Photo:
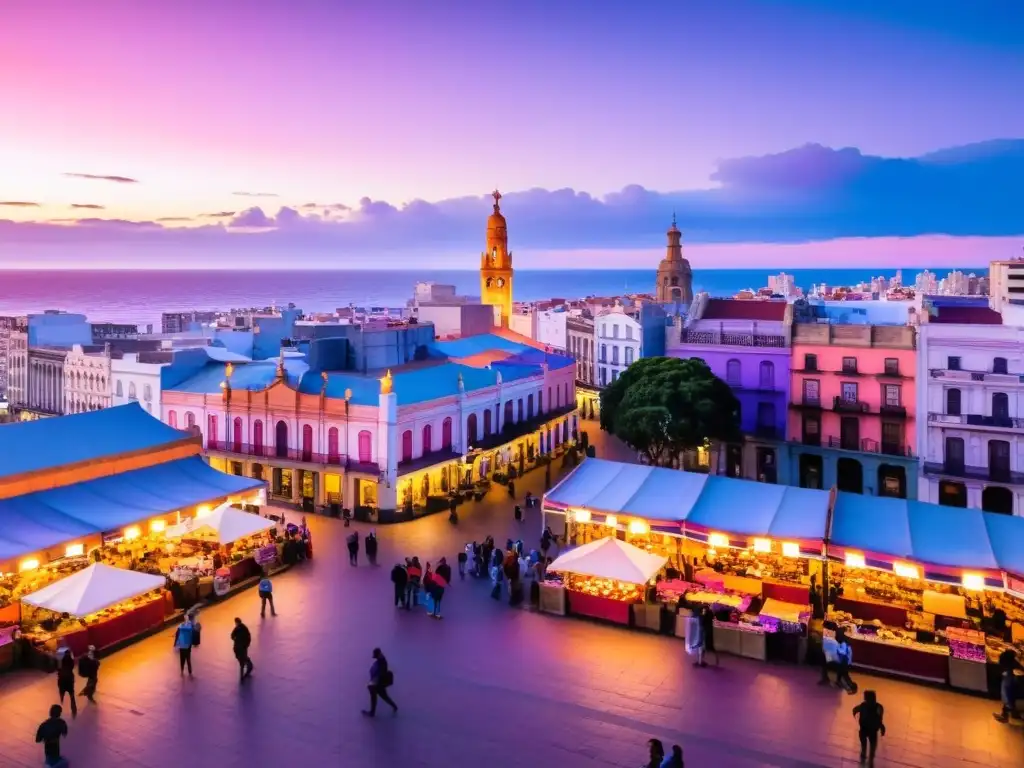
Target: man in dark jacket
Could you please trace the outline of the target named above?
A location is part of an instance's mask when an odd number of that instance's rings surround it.
[[[441,619],[440,609],[441,603],[445,590],[451,582],[452,573],[450,565],[447,563],[446,558],[442,557],[434,573],[433,583],[432,581],[433,593],[432,595],[434,603],[432,616],[437,619]]]
[[[372,566],[376,566],[376,561],[378,545],[377,539],[375,533],[372,531],[365,537],[364,542],[365,550],[368,561]]]
[[[406,598],[406,589],[408,582],[408,572],[403,564],[399,563],[392,568],[391,577],[394,587],[394,605],[397,607],[407,607]]]
[[[249,657],[248,652],[251,642],[251,633],[241,619],[236,617],[234,620],[235,625],[231,633],[231,637],[235,657],[238,662],[240,671],[240,682],[244,680],[251,675],[254,667],[253,663]]]
[[[98,681],[98,671],[100,663],[96,656],[96,651],[95,646],[90,645],[86,655],[79,660],[79,676],[85,679],[86,683],[79,695],[86,697],[90,702],[94,702],[94,697]]]

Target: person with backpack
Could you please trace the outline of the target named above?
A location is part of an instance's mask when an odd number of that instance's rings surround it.
[[[199,646],[201,638],[201,627],[193,612],[185,612],[181,623],[175,631],[173,647],[178,651],[181,674],[184,675],[186,665],[190,678],[193,673],[191,656],[193,647]]]
[[[836,634],[836,639],[837,643],[836,650],[837,663],[836,684],[851,694],[857,693],[857,685],[850,677],[849,670],[852,665],[853,653],[844,628],[840,628]]]
[[[269,603],[272,617],[276,616],[276,612],[273,597],[273,589],[271,579],[265,573],[258,586],[258,592],[261,602],[261,618],[265,617],[266,608],[269,601]]]
[[[96,649],[94,645],[88,646],[87,654],[80,659],[78,671],[80,677],[86,680],[86,683],[79,695],[86,697],[90,702],[94,702],[94,697],[98,681],[98,672],[100,663],[96,656]]]
[[[374,648],[372,652],[373,662],[370,669],[370,680],[367,687],[370,695],[370,709],[361,711],[365,716],[374,717],[376,713],[378,698],[391,706],[394,714],[398,713],[398,706],[391,698],[386,690],[394,684],[394,675],[390,669],[386,658],[380,648]]]
[[[60,703],[63,704],[65,695],[70,696],[70,705],[73,718],[77,716],[77,706],[75,690],[75,658],[70,649],[65,648],[63,653],[59,658],[57,676],[57,684]]]
[[[884,737],[886,730],[883,720],[884,708],[877,700],[876,693],[872,690],[866,690],[863,695],[863,702],[853,708],[853,715],[859,720],[859,738],[861,747],[860,760],[863,764],[866,759],[869,765],[873,765],[877,746],[879,732]]]

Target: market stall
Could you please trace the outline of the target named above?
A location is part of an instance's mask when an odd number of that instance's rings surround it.
[[[83,654],[91,644],[101,650],[160,626],[170,611],[168,602],[163,595],[164,579],[158,576],[114,568],[101,563],[95,563],[20,599],[24,606],[23,635],[36,647],[52,653],[61,640],[77,656]]]
[[[666,563],[666,558],[652,554],[614,538],[604,538],[568,551],[557,558],[547,568],[548,574],[561,574],[569,613],[601,619],[624,625],[630,624],[632,606],[643,601],[646,584],[654,578]]]

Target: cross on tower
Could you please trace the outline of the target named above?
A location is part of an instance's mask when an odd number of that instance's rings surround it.
[[[491,194],[494,199],[494,210],[497,211],[499,210],[499,202],[502,197],[501,193],[497,189]]]

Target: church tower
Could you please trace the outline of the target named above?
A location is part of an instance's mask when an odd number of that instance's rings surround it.
[[[481,258],[481,302],[496,307],[496,325],[508,328],[512,307],[512,283],[513,279],[512,254],[508,250],[508,241],[506,220],[500,211],[499,202],[502,196],[497,190],[492,195],[494,199],[493,211],[487,221],[486,249]]]
[[[656,280],[656,298],[659,303],[676,303],[688,309],[693,299],[691,266],[682,256],[681,233],[676,224],[676,217],[673,213],[672,225],[667,232],[667,249],[666,256],[659,264]]]

